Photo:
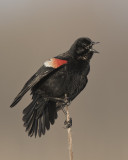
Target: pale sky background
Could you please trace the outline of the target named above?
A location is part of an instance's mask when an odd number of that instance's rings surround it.
[[[0,73],[1,77],[0,84],[0,98],[1,102],[0,115],[0,159],[5,160],[61,160],[69,160],[68,153],[67,131],[63,129],[63,123],[65,118],[62,112],[59,112],[59,117],[56,121],[55,125],[48,131],[44,137],[40,138],[28,137],[22,122],[22,110],[30,103],[30,97],[28,93],[21,102],[14,108],[10,110],[9,106],[26,81],[35,73],[45,60],[64,52],[67,51],[74,41],[79,37],[89,37],[95,41],[100,41],[101,43],[95,47],[101,54],[94,56],[91,62],[91,71],[88,77],[89,81],[86,88],[72,103],[70,107],[70,113],[73,120],[73,125],[72,129],[73,141],[74,160],[128,160],[128,83],[128,1],[124,0],[95,0],[97,1],[83,0],[56,0],[52,1],[40,0],[35,1],[31,0],[0,0]]]

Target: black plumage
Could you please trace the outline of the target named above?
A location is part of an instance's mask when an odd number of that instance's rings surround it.
[[[45,62],[43,66],[28,80],[21,91],[14,100],[10,107],[14,107],[22,98],[27,91],[31,89],[32,98],[32,102],[23,110],[24,117],[23,115],[24,126],[25,126],[29,136],[33,136],[34,133],[36,138],[37,132],[39,136],[39,137],[43,134],[44,136],[46,129],[50,130],[50,124],[52,124],[53,125],[58,116],[57,113],[61,108],[62,106],[64,107],[67,103],[72,101],[85,87],[88,81],[87,76],[90,70],[90,60],[92,57],[94,53],[98,53],[97,51],[92,48],[92,46],[97,43],[95,41],[94,43],[91,39],[87,38],[78,38],[74,43],[68,51],[53,58]],[[66,94],[67,98],[65,96]]]

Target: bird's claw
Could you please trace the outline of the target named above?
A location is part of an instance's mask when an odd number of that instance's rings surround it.
[[[65,120],[64,124],[66,127],[64,128],[68,129],[66,128],[71,128],[72,124],[72,118],[70,118],[69,121]]]
[[[71,103],[70,99],[66,96],[64,99],[64,101],[63,105],[65,106],[69,106]]]

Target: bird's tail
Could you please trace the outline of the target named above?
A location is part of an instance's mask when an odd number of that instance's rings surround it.
[[[41,97],[37,96],[36,97],[34,96],[33,100],[23,111],[24,117],[23,115],[24,126],[26,127],[26,131],[28,131],[28,136],[33,136],[34,133],[36,138],[37,132],[40,138],[43,133],[44,136],[46,129],[49,130],[50,128],[50,122],[53,126],[55,119],[57,119],[57,115],[56,104],[55,102],[49,101]]]

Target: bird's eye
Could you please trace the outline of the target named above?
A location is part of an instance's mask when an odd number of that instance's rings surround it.
[[[93,45],[90,45],[86,46],[86,49],[90,49],[92,46]]]

